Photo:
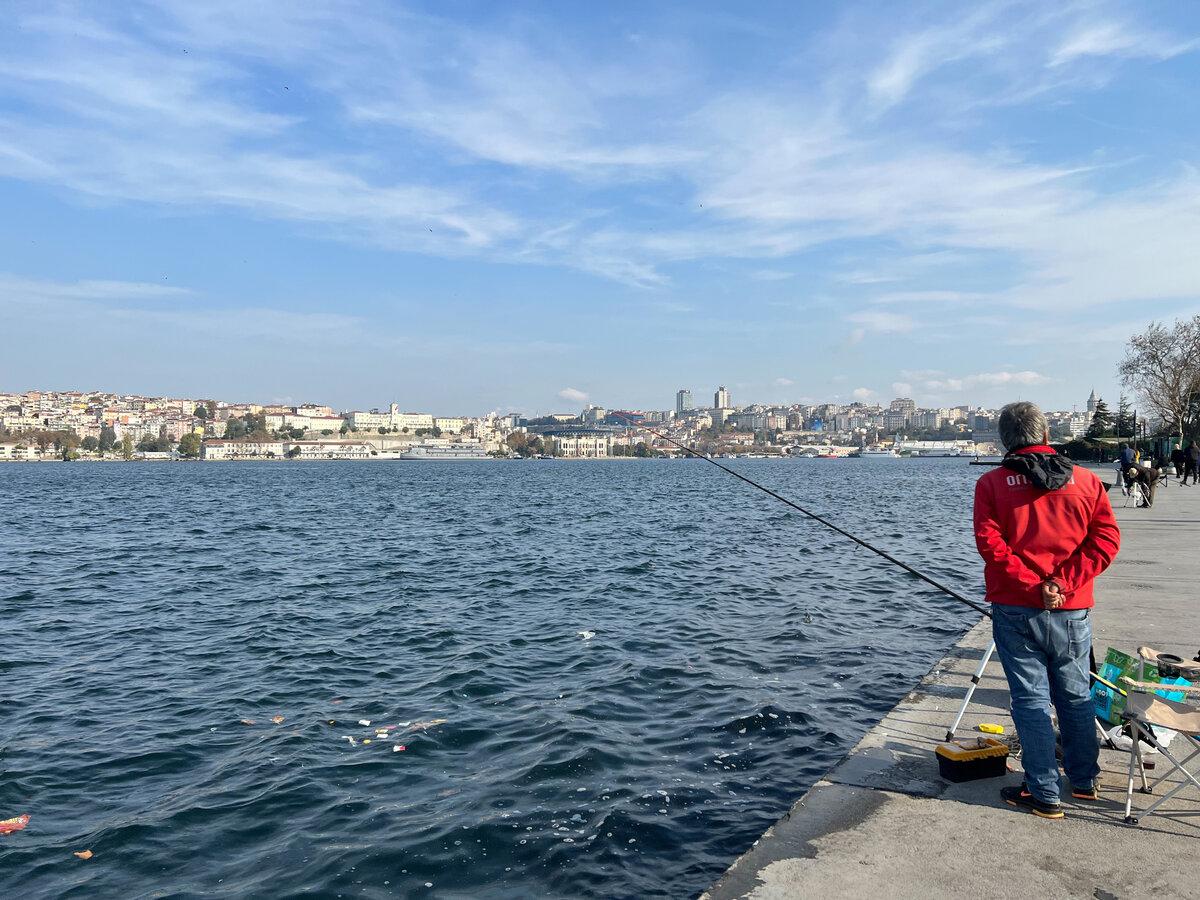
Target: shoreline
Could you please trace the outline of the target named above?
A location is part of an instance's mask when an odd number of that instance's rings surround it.
[[[1066,820],[1047,822],[1003,804],[997,794],[1002,785],[1019,783],[1019,761],[1010,759],[1009,776],[954,784],[941,778],[932,750],[945,736],[992,636],[984,618],[969,629],[907,695],[700,896],[710,899],[875,895],[884,884],[893,896],[960,898],[969,891],[997,897],[1060,896],[1193,896],[1200,867],[1192,862],[1200,844],[1200,791],[1185,790],[1172,801],[1171,812],[1136,830],[1123,824],[1127,754],[1102,749],[1101,802],[1084,805],[1065,799]],[[1200,576],[1200,559],[1193,549],[1200,540],[1200,491],[1171,485],[1159,491],[1153,509],[1124,508],[1122,495],[1109,491],[1124,538],[1117,560],[1097,582],[1092,639],[1099,660],[1110,646],[1131,652],[1140,644],[1191,656],[1200,642],[1188,595]],[[993,656],[957,734],[971,736],[980,722],[996,722],[1012,733],[1005,676]],[[1167,555],[1161,551],[1165,540],[1182,552]],[[1134,792],[1135,808],[1151,799]]]

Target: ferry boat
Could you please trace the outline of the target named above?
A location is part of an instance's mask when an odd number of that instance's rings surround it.
[[[894,448],[874,447],[862,449],[860,456],[863,458],[899,458],[899,454]]]
[[[452,444],[434,445],[415,445],[408,450],[399,454],[398,459],[403,460],[485,460],[489,458],[486,448],[479,444]]]

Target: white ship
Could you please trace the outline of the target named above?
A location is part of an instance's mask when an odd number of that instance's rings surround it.
[[[862,450],[858,455],[862,458],[899,458],[899,455],[895,449],[883,447],[870,447]]]
[[[490,459],[486,450],[481,444],[424,444],[415,445],[408,450],[399,454],[398,459],[403,460],[483,460]]]

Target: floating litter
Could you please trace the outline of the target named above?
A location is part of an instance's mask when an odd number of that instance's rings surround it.
[[[343,734],[342,738],[348,741],[352,747],[357,746],[357,742],[352,736],[344,735]]]
[[[595,637],[596,632],[589,630],[584,630],[576,633],[585,641],[588,641]]]
[[[435,726],[446,723],[449,720],[442,718],[438,718],[427,721],[412,723],[409,729],[411,731],[426,730]]]
[[[360,719],[357,723],[361,726],[370,726],[372,722],[368,719]]]
[[[93,857],[93,852],[89,850],[85,850],[81,851],[75,851],[73,855],[82,860],[87,860]]]
[[[277,715],[272,717],[271,721],[275,724],[281,724],[285,721],[285,717],[282,715]]]
[[[404,752],[407,746],[398,744],[393,746],[393,752]]]
[[[0,820],[0,834],[8,834],[17,831],[23,830],[28,824],[31,819],[30,814],[23,814],[12,818]]]

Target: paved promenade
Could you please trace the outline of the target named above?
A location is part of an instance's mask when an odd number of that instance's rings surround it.
[[[1200,791],[1189,788],[1168,803],[1166,816],[1155,815],[1135,829],[1122,824],[1127,754],[1102,749],[1101,802],[1086,805],[1065,799],[1066,820],[1047,821],[1004,804],[997,795],[1001,785],[1020,782],[1020,774],[955,785],[940,778],[932,748],[943,739],[991,636],[987,620],[973,629],[919,685],[704,895],[708,898],[878,897],[925,898],[1001,897],[1186,898],[1200,897]],[[1114,566],[1098,581],[1093,641],[1099,659],[1110,645],[1129,652],[1144,644],[1191,659],[1200,647],[1200,488],[1172,485],[1158,492],[1154,509],[1123,508],[1119,490],[1109,492],[1123,532],[1123,547]],[[1006,684],[998,662],[990,663],[959,733],[969,736],[979,722],[999,722],[1012,732]],[[1135,792],[1135,807],[1153,800]],[[1111,470],[1099,474],[1111,483]]]

